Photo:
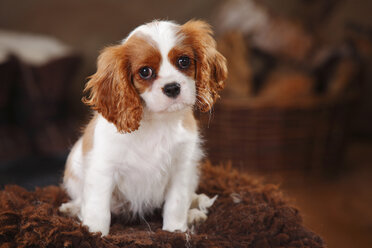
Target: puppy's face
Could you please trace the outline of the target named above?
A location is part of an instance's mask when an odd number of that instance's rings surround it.
[[[83,101],[102,114],[107,120],[115,124],[119,132],[130,132],[138,129],[144,107],[153,112],[171,112],[180,110],[188,106],[196,105],[202,111],[208,111],[212,106],[218,97],[218,91],[222,89],[227,75],[225,58],[218,52],[209,25],[201,21],[191,21],[181,26],[170,22],[160,22],[156,21],[136,28],[121,44],[104,49],[98,60],[97,72],[91,78],[87,85],[85,91],[90,90],[90,96]]]
[[[182,37],[178,32],[178,27],[169,23],[164,23],[160,26],[159,23],[152,23],[137,29],[124,43],[128,50],[127,55],[129,55],[131,81],[144,102],[145,107],[154,112],[167,112],[179,110],[186,106],[194,104],[196,97],[195,78],[196,74],[195,61],[195,57],[192,48],[183,44]]]

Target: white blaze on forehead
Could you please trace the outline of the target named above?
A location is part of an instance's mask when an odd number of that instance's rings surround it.
[[[131,32],[125,40],[124,38],[123,43],[130,37],[135,34],[139,33],[150,37],[156,44],[163,58],[167,58],[169,52],[177,43],[179,39],[177,35],[180,26],[174,22],[168,21],[154,21],[140,26]]]

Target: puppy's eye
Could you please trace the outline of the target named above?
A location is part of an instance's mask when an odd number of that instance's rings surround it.
[[[190,58],[186,56],[181,56],[178,60],[178,66],[182,69],[187,69],[189,67],[190,63]]]
[[[153,70],[149,67],[142,67],[139,71],[139,73],[140,77],[146,80],[151,78],[153,75]]]

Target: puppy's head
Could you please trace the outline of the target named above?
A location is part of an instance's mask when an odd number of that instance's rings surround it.
[[[139,129],[144,107],[153,112],[171,112],[180,110],[186,107],[195,105],[203,112],[208,111],[219,97],[218,91],[222,89],[227,75],[226,60],[216,49],[216,44],[212,36],[212,31],[209,25],[202,21],[190,21],[183,25],[178,25],[172,22],[164,21],[156,21],[137,27],[121,44],[105,48],[98,58],[97,71],[90,79],[86,86],[85,91],[90,91],[90,95],[82,100],[100,113],[109,121],[115,124],[119,132],[129,132]]]

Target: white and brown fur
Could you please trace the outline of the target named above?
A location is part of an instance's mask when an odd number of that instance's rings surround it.
[[[67,160],[63,184],[72,201],[61,205],[60,211],[79,217],[91,232],[101,232],[103,236],[109,233],[111,213],[120,214],[128,214],[142,217],[157,208],[163,207],[163,229],[169,231],[186,231],[189,225],[200,220],[206,220],[206,210],[215,201],[203,195],[194,194],[199,180],[197,164],[203,155],[197,124],[193,115],[194,106],[202,111],[209,111],[219,96],[217,92],[223,88],[227,73],[225,58],[216,49],[216,45],[209,25],[202,21],[190,21],[181,26],[169,21],[155,21],[135,28],[121,44],[108,47],[103,50],[98,59],[97,72],[90,77],[85,89],[90,95],[82,100],[95,111],[81,138],[74,145]],[[166,84],[177,82],[180,86],[180,94],[176,97],[169,97],[162,91]],[[139,74],[139,70],[145,66],[152,68],[154,75],[149,79],[143,79]],[[177,63],[181,56],[190,57],[190,66],[184,69],[180,68]]]

